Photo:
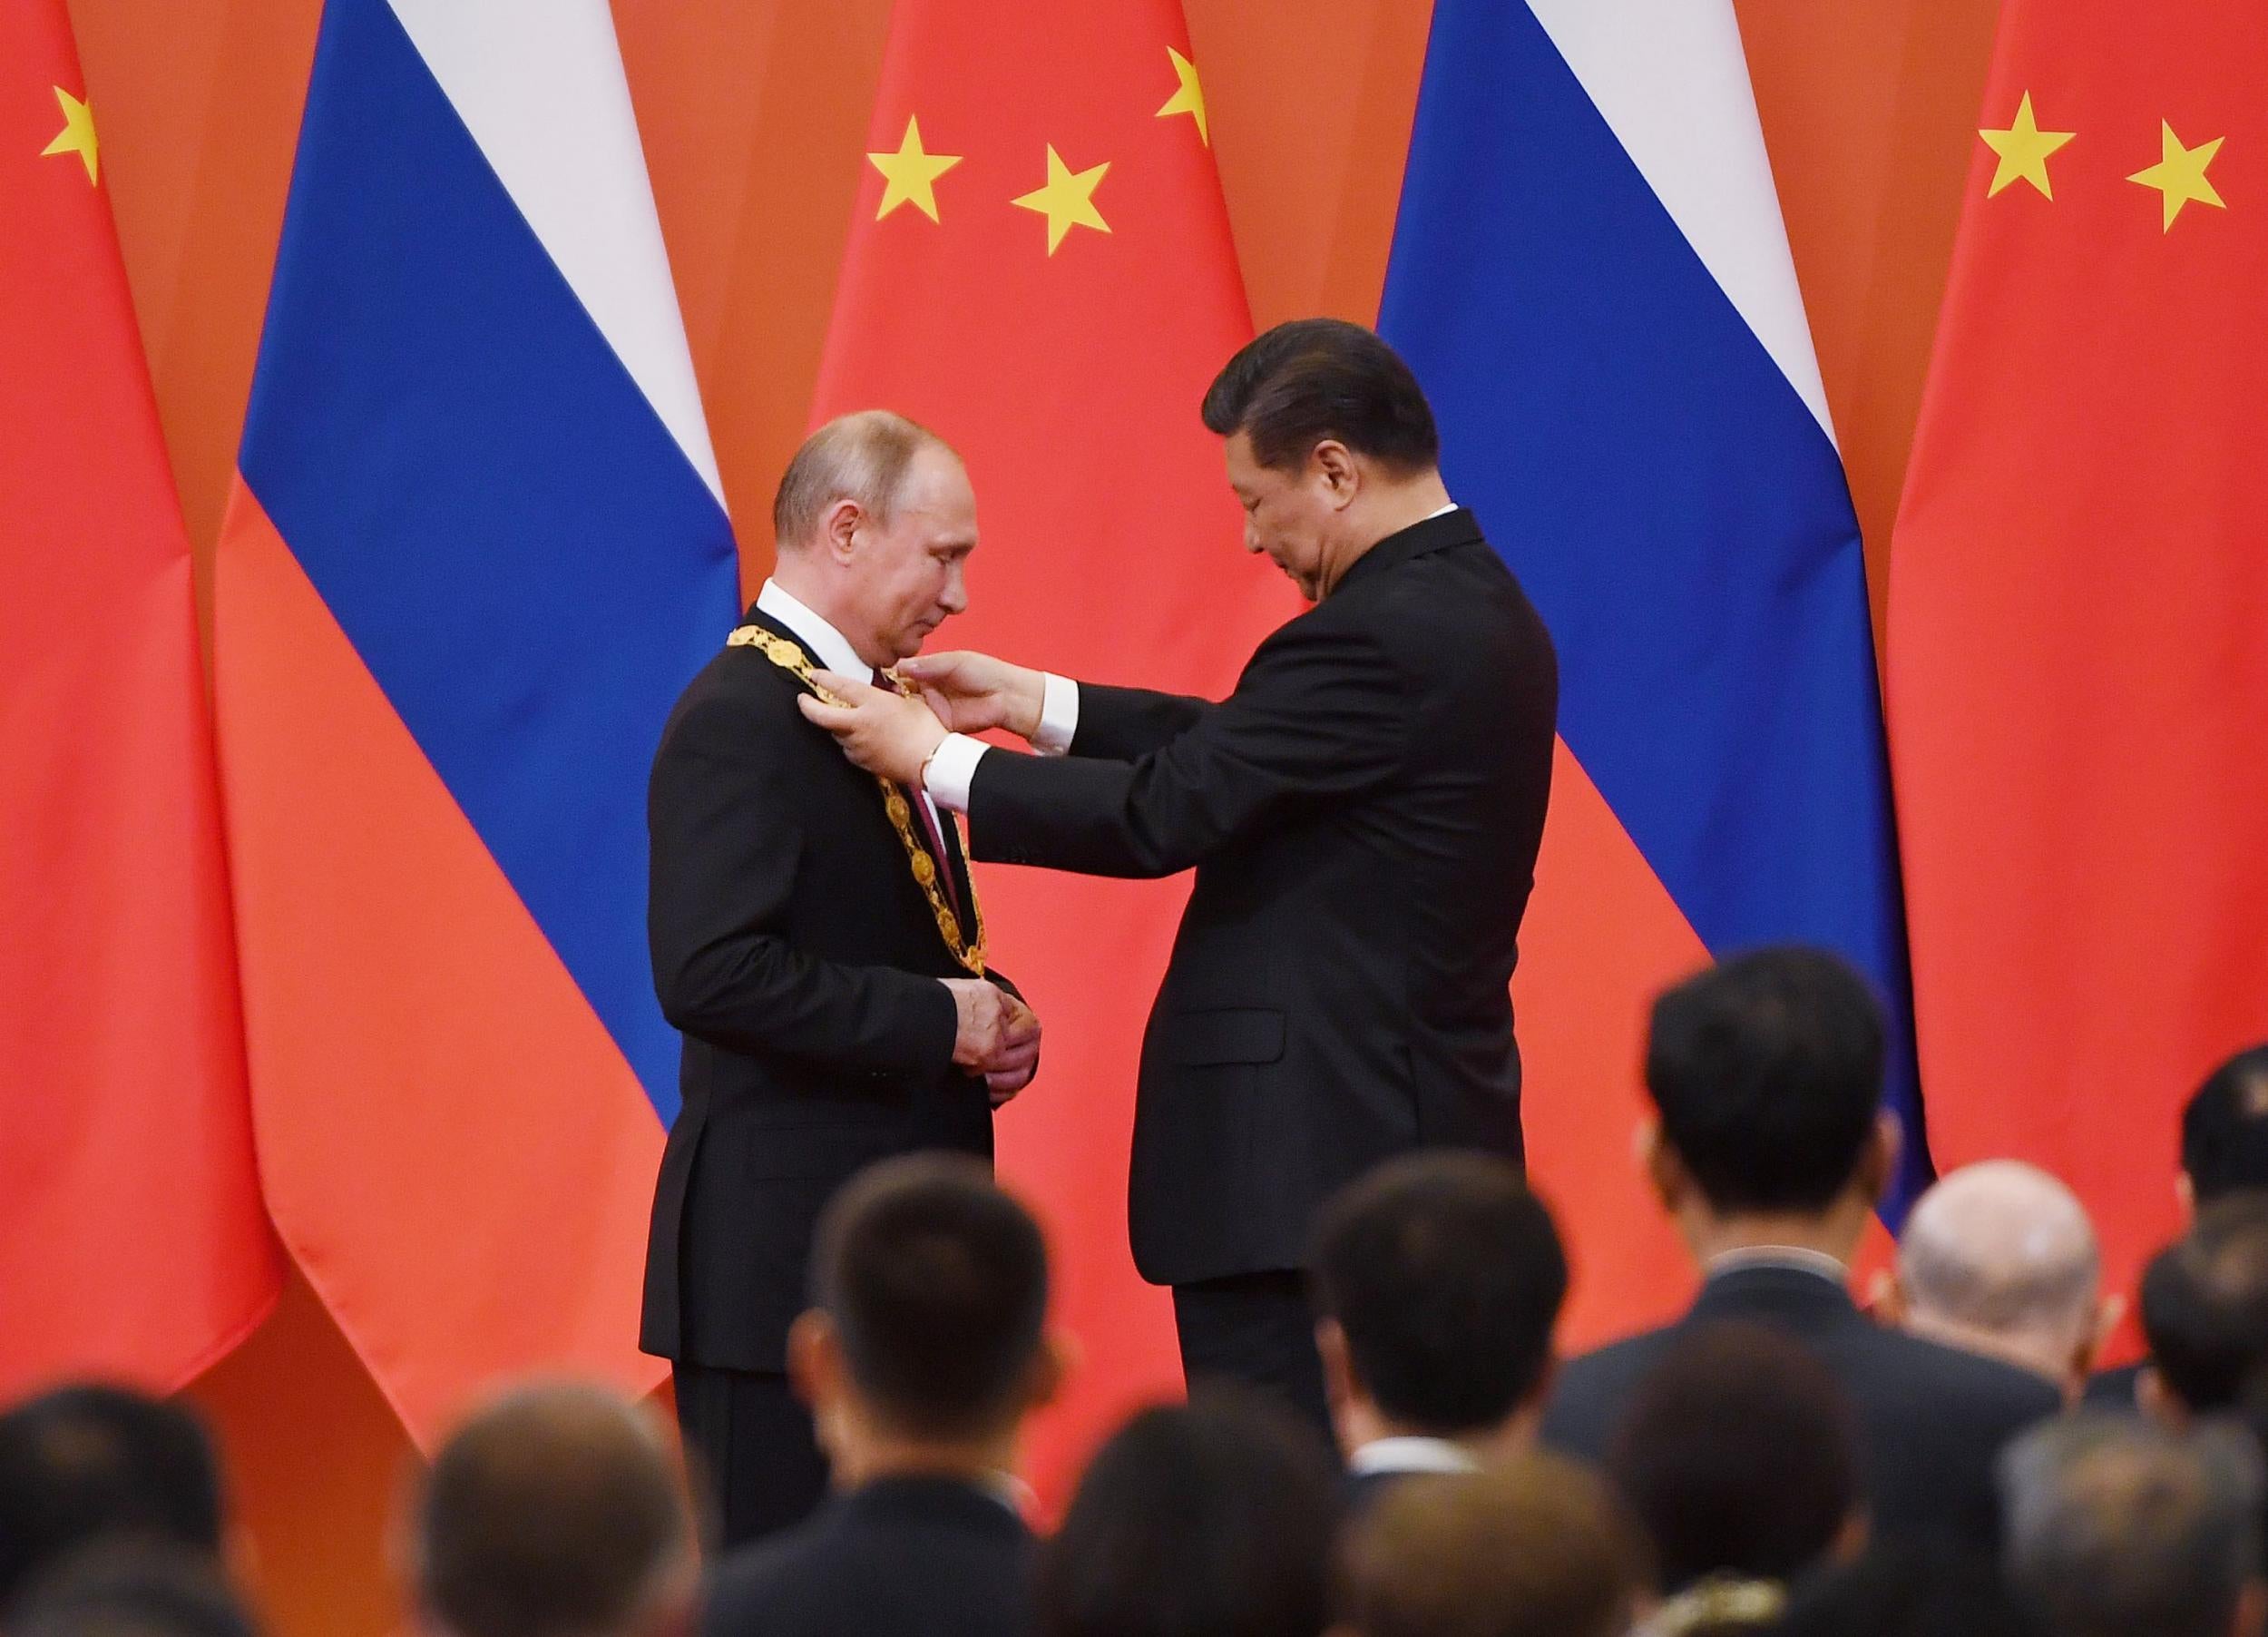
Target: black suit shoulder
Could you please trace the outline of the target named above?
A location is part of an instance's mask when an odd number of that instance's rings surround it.
[[[807,1524],[727,1559],[712,1578],[701,1623],[703,1637],[866,1637],[885,1632],[895,1637],[1026,1637],[1031,1627],[1029,1583],[1035,1544],[1028,1529],[1000,1502],[964,1485],[942,1479],[883,1480],[832,1502]]]

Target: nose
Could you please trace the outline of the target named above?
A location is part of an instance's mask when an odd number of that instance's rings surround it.
[[[1248,519],[1244,529],[1244,545],[1248,554],[1258,554],[1263,548],[1256,529]]]
[[[950,569],[940,603],[948,614],[957,614],[965,611],[968,603],[964,574],[961,566],[956,563]]]

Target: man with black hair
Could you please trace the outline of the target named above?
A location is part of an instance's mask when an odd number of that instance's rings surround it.
[[[2222,1411],[2268,1412],[2268,1192],[2250,1190],[2219,1198],[2204,1207],[2186,1235],[2152,1259],[2140,1282],[2140,1318],[2152,1357],[2141,1373],[2137,1395],[2142,1407],[2175,1425]]]
[[[1531,1440],[1549,1377],[1554,1328],[1568,1289],[1568,1267],[1552,1219],[1510,1162],[1481,1153],[1433,1151],[1393,1159],[1335,1196],[1324,1211],[1312,1262],[1319,1349],[1353,1502],[1364,1506],[1385,1486],[1413,1472],[1472,1471]]]
[[[1315,605],[1264,641],[1223,702],[1072,681],[979,654],[942,654],[906,662],[922,700],[848,685],[849,708],[805,703],[860,765],[968,813],[978,857],[1101,876],[1162,877],[1194,868],[1197,877],[1144,1043],[1133,1141],[1129,1222],[1136,1265],[1149,1281],[1172,1286],[1185,1372],[1232,1376],[1276,1391],[1325,1427],[1329,1420],[1301,1270],[1316,1211],[1334,1190],[1390,1155],[1422,1146],[1462,1146],[1520,1157],[1519,1066],[1508,988],[1542,828],[1553,757],[1558,671],[1549,636],[1510,571],[1442,484],[1432,412],[1408,366],[1369,329],[1329,319],[1277,325],[1231,358],[1203,400],[1203,423],[1223,439],[1228,481],[1246,514],[1246,549],[1267,555]],[[1017,754],[970,736],[1002,728],[1061,756]]]
[[[1546,1416],[1544,1437],[1557,1446],[1597,1460],[1638,1382],[1686,1328],[1719,1320],[1747,1320],[1775,1328],[1804,1345],[1841,1383],[1857,1410],[1870,1515],[1878,1533],[1941,1530],[1980,1544],[1993,1541],[1996,1513],[1990,1467],[1996,1451],[2022,1426],[2059,1408],[2059,1394],[2041,1377],[2013,1367],[1873,1325],[1851,1300],[1847,1269],[1895,1162],[1898,1125],[1881,1107],[1884,1041],[1881,1009],[1862,979],[1838,957],[1817,950],[1784,946],[1731,958],[1667,990],[1654,1005],[1645,1072],[1657,1118],[1647,1137],[1648,1171],[1658,1196],[1705,1271],[1705,1287],[1686,1316],[1674,1325],[1604,1348],[1567,1366]]]
[[[887,1632],[904,1637],[1008,1637],[1030,1629],[1029,1573],[1033,1548],[1012,1473],[1022,1419],[1052,1396],[1064,1369],[1061,1347],[1045,1330],[1049,1272],[1038,1225],[974,1161],[936,1153],[882,1162],[852,1181],[822,1217],[811,1270],[815,1305],[797,1321],[789,1339],[790,1372],[811,1410],[832,1469],[836,1495],[803,1525],[731,1556],[716,1573],[702,1629],[712,1637],[817,1637],[821,1632]]]
[[[193,1411],[123,1388],[92,1383],[59,1387],[0,1414],[0,1606],[4,1606],[34,1578],[85,1546],[122,1539],[158,1542],[219,1562],[224,1532],[221,1479],[211,1443]]]

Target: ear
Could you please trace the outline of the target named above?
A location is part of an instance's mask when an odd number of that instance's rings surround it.
[[[1665,1212],[1675,1217],[1694,1188],[1690,1174],[1664,1137],[1658,1118],[1648,1117],[1642,1122],[1634,1135],[1634,1156],[1647,1176]]]
[[[2126,1315],[2127,1303],[2124,1297],[2116,1293],[2104,1296],[2099,1303],[2091,1331],[2083,1340],[2075,1362],[2077,1373],[2082,1381],[2093,1372],[2097,1359]]]
[[[1886,1268],[1876,1270],[1867,1287],[1865,1309],[1876,1322],[1891,1328],[1902,1328],[1911,1305],[1894,1269]]]
[[[1310,472],[1321,478],[1334,505],[1343,509],[1355,498],[1361,485],[1361,474],[1352,452],[1340,441],[1326,438],[1318,443],[1309,454]]]
[[[1315,1345],[1322,1361],[1327,1402],[1335,1413],[1364,1396],[1342,1326],[1334,1318],[1319,1318],[1315,1328]]]
[[[848,563],[855,553],[856,532],[868,519],[862,506],[854,499],[844,497],[834,502],[821,518],[818,538],[830,557],[837,563]]]
[[[2177,1174],[2175,1184],[2175,1190],[2181,1218],[2185,1230],[2195,1222],[2196,1211],[2196,1198],[2194,1180],[2185,1170]]]
[[[1886,1109],[1879,1113],[1853,1180],[1855,1187],[1862,1191],[1869,1206],[1880,1201],[1887,1191],[1903,1146],[1903,1130],[1895,1113]]]
[[[817,1416],[840,1397],[845,1372],[840,1342],[828,1314],[815,1308],[799,1315],[790,1327],[786,1346],[787,1374],[796,1397]]]
[[[1851,1563],[1864,1554],[1871,1534],[1871,1520],[1866,1511],[1861,1506],[1849,1514],[1837,1532],[1828,1552],[1830,1560],[1838,1563]]]
[[[1054,1401],[1079,1365],[1080,1350],[1077,1340],[1067,1333],[1051,1330],[1043,1335],[1028,1375],[1023,1400],[1026,1412],[1036,1410]]]

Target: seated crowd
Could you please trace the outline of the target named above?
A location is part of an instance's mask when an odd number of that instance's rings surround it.
[[[525,1385],[472,1414],[405,1496],[399,1557],[415,1627],[435,1637],[1608,1637],[1782,1632],[1796,1637],[2254,1637],[2268,1632],[2263,1445],[2268,1441],[2268,1046],[2224,1064],[2185,1111],[2179,1194],[2191,1225],[2148,1265],[2137,1297],[2146,1361],[2092,1375],[2094,1357],[2120,1318],[2082,1204],[2056,1179],[2012,1161],[1978,1164],[1941,1180],[1911,1211],[1892,1269],[1860,1307],[1848,1271],[1896,1161],[1898,1128],[1882,1112],[1883,1024],[1862,980],[1828,956],[1781,948],[1730,959],[1666,992],[1654,1009],[1645,1075],[1654,1106],[1644,1163],[1703,1278],[1688,1311],[1665,1327],[1563,1360],[1554,1338],[1570,1273],[1554,1220],[1511,1166],[1471,1152],[1405,1155],[1344,1190],[1317,1224],[1309,1274],[1337,1450],[1289,1408],[1248,1388],[1199,1381],[1187,1403],[1139,1411],[1095,1453],[1060,1520],[1041,1534],[1014,1471],[1021,1427],[1074,1366],[1049,1321],[1048,1254],[1031,1214],[973,1162],[931,1155],[883,1162],[842,1191],[823,1221],[789,1365],[832,1462],[835,1496],[805,1524],[721,1558],[703,1552],[699,1486],[654,1410],[585,1385]],[[61,1387],[0,1414],[0,1637],[251,1637],[217,1460],[191,1411],[105,1386]]]

